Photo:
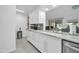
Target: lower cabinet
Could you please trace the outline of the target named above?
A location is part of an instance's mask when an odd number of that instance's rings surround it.
[[[51,36],[41,33],[31,31],[30,36],[28,37],[30,37],[29,41],[38,49],[42,52],[45,53],[61,53],[61,39],[57,38],[58,37]]]
[[[32,32],[32,40],[35,42],[31,44],[35,45],[36,48],[40,50],[40,51],[44,53],[44,38],[42,34],[41,36],[41,34],[36,32]]]
[[[49,36],[46,40],[45,43],[46,41],[45,45],[46,43],[46,52],[49,53],[61,53],[61,39],[57,38],[52,36],[53,37]]]

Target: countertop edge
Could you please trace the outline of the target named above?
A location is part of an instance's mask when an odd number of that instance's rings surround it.
[[[79,36],[74,36],[78,38],[74,38],[73,36],[69,35],[69,37],[68,37],[63,34],[53,33],[44,31],[38,30],[29,30],[27,31],[31,31],[43,34],[50,36],[52,36],[58,38],[67,40],[77,43],[79,43],[79,39],[78,41],[79,37]]]

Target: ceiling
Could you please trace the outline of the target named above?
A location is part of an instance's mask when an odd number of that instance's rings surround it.
[[[38,5],[16,5],[16,9],[18,9],[24,11],[24,14],[28,15],[28,14],[40,6]]]
[[[49,10],[53,9],[53,6],[51,5],[16,5],[16,9],[18,9],[24,11],[24,14],[27,15],[33,11],[38,8],[41,10],[45,11],[45,8],[49,8],[47,9]]]

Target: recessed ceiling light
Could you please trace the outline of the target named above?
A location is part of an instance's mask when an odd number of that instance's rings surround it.
[[[48,11],[50,9],[46,8],[45,7],[45,11]]]
[[[24,12],[23,10],[16,9],[17,12],[25,13]]]

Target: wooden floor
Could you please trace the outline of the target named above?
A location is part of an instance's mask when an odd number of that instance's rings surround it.
[[[27,40],[27,38],[22,38],[24,39],[17,39],[16,42],[16,51],[12,52],[15,53],[39,53]]]

